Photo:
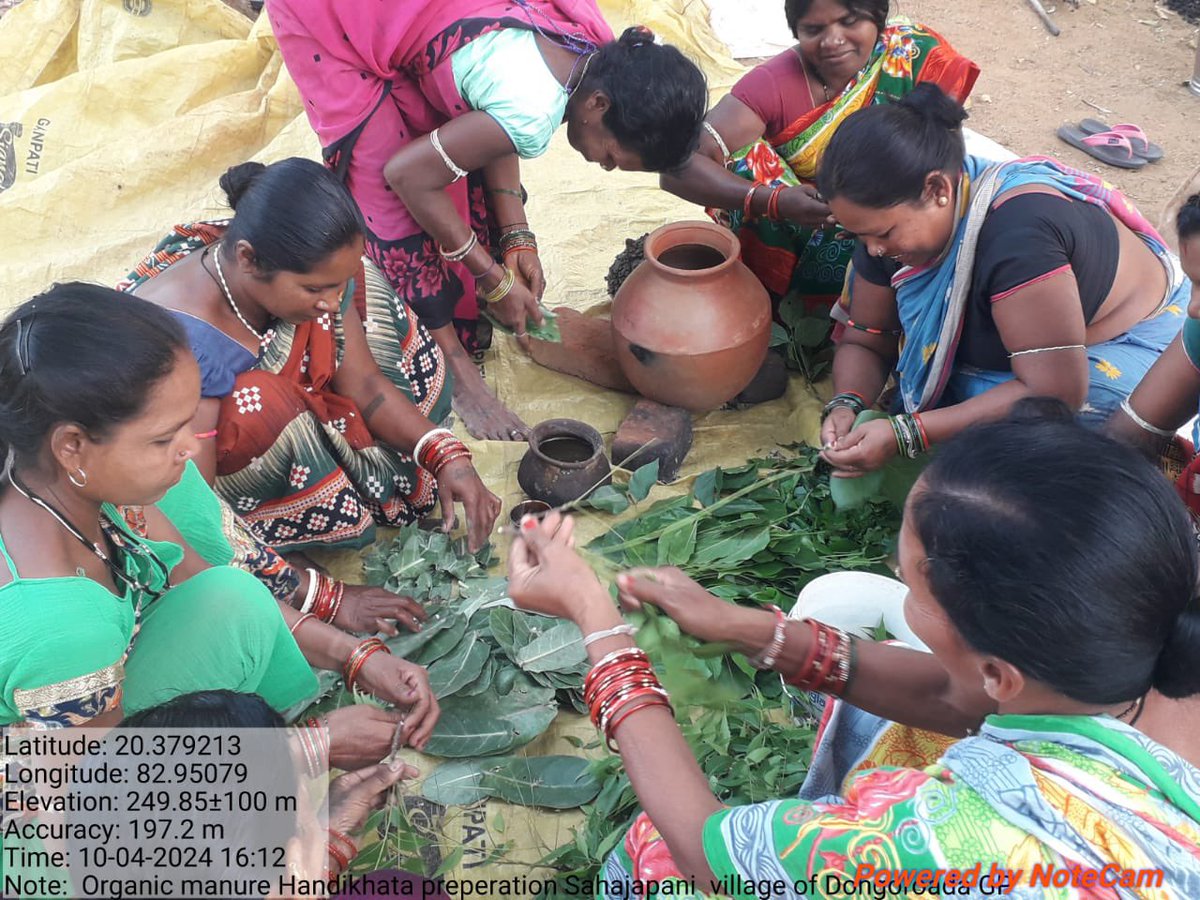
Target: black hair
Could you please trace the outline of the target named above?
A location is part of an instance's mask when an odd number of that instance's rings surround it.
[[[241,239],[253,246],[257,268],[267,274],[282,271],[306,273],[334,253],[365,233],[366,227],[360,210],[347,189],[332,172],[315,161],[293,156],[267,166],[253,161],[236,165],[220,177],[219,184],[235,214],[225,234],[224,245],[232,249]]]
[[[872,21],[881,32],[885,28],[889,12],[889,0],[838,0],[849,12],[857,14]],[[795,35],[799,19],[806,15],[815,0],[785,0],[784,10],[789,32]]]
[[[961,123],[968,117],[962,106],[932,83],[921,83],[898,102],[870,106],[847,117],[832,137],[821,161],[818,177],[819,192],[827,201],[841,197],[866,208],[883,209],[922,199],[928,173],[940,170],[956,181],[966,155]]]
[[[1177,213],[1176,220],[1177,233],[1180,240],[1186,240],[1200,233],[1200,193],[1189,196]]]
[[[156,706],[142,710],[123,719],[118,727],[147,728],[283,728],[286,720],[258,695],[225,690],[207,690],[181,695]]]
[[[152,389],[176,367],[177,355],[189,349],[183,330],[170,313],[143,299],[95,284],[73,282],[57,284],[15,309],[0,326],[0,464],[10,449],[19,460],[33,460],[40,452],[49,433],[60,423],[76,423],[97,439],[103,437],[108,430],[135,417],[143,409]]]
[[[642,26],[626,29],[619,39],[604,44],[591,59],[585,77],[577,89],[584,95],[593,91],[602,91],[612,101],[601,121],[623,147],[637,153],[646,169],[652,172],[668,171],[682,166],[696,149],[707,106],[707,88],[705,76],[697,66],[674,46],[654,44],[653,34]]]
[[[1200,693],[1200,609],[1196,603],[1197,558],[1190,517],[1171,483],[1133,449],[1077,424],[1059,402],[1040,400],[1019,408],[1010,420],[973,427],[941,447],[924,472],[907,514],[927,556],[923,565],[933,595],[964,640],[977,651],[1007,660],[1030,677],[1079,702],[1103,706],[1132,701],[1153,688],[1174,699]]]

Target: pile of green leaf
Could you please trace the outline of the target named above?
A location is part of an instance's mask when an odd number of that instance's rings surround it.
[[[621,522],[588,546],[602,572],[641,566],[677,566],[717,596],[748,604],[776,604],[788,610],[805,583],[826,572],[859,569],[886,572],[886,559],[893,550],[900,517],[898,507],[886,500],[869,500],[853,510],[839,510],[831,495],[829,477],[820,471],[816,450],[798,446],[790,456],[756,460],[737,469],[713,469],[698,476],[689,495],[657,502],[635,517]],[[674,621],[647,608],[645,613],[629,617],[639,623],[638,643],[648,652],[671,696],[682,732],[719,800],[733,806],[797,794],[807,771],[815,732],[809,723],[794,720],[793,702],[776,674],[756,671],[745,659],[681,634]],[[572,842],[549,855],[545,861],[567,874],[593,876],[624,834],[639,806],[618,758],[610,757],[593,764],[603,788],[586,810],[587,820]]]
[[[587,663],[579,629],[568,621],[515,610],[503,605],[507,591],[507,579],[489,576],[490,547],[471,556],[460,541],[409,525],[389,544],[374,551],[365,562],[367,582],[404,594],[423,598],[429,615],[419,632],[403,632],[384,641],[395,655],[424,665],[443,712],[425,750],[432,755],[454,758],[473,758],[508,753],[544,733],[563,705],[582,708],[581,689]],[[325,690],[316,712],[356,702],[335,673],[324,672]]]
[[[599,741],[580,747],[581,757],[525,758],[511,753],[545,731],[561,708],[583,709],[579,691],[587,667],[580,632],[572,623],[497,606],[505,597],[506,581],[488,576],[490,551],[472,557],[443,535],[410,528],[367,561],[368,581],[398,592],[435,598],[422,631],[388,640],[394,652],[426,665],[444,711],[426,752],[455,759],[435,770],[421,787],[425,799],[445,804],[467,804],[486,797],[553,808],[585,804],[586,820],[571,842],[552,851],[543,862],[564,874],[593,875],[624,834],[639,806],[617,756],[588,761]],[[689,494],[655,503],[616,523],[583,551],[603,578],[634,566],[676,565],[718,596],[740,603],[790,605],[810,579],[831,571],[862,569],[885,572],[899,523],[899,509],[889,501],[872,499],[851,510],[838,510],[814,449],[798,446],[779,456],[700,474]],[[681,634],[675,622],[650,610],[631,618],[639,624],[638,642],[649,652],[671,697],[681,729],[718,799],[732,805],[794,795],[803,781],[811,754],[813,727],[794,718],[793,703],[777,675],[755,671],[745,659]],[[656,462],[635,471],[628,482],[599,490],[583,505],[614,514],[644,502],[657,476]],[[376,814],[388,839],[367,860],[374,866],[413,856],[423,839],[395,808]],[[355,699],[335,690],[323,703],[335,706]]]

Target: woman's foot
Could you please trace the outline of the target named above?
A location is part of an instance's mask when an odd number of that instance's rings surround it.
[[[477,439],[512,441],[525,440],[528,428],[521,419],[505,407],[486,385],[479,371],[464,353],[463,357],[468,365],[461,371],[456,368],[453,361],[447,361],[456,378],[453,398],[453,409],[461,418],[469,433]]]
[[[431,330],[431,334],[442,350],[446,365],[454,379],[453,410],[459,415],[470,434],[477,439],[511,441],[524,440],[528,431],[524,422],[504,406],[486,385],[480,372],[462,345],[453,324]]]

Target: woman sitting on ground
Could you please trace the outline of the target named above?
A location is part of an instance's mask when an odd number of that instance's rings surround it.
[[[298,87],[328,163],[344,180],[368,220],[367,252],[437,340],[456,379],[454,405],[472,436],[500,440],[523,440],[527,427],[490,392],[461,342],[476,350],[477,291],[501,322],[523,337],[529,319],[541,323],[540,301],[545,281],[520,182],[520,161],[545,154],[555,130],[565,121],[568,141],[586,160],[610,169],[662,171],[682,165],[695,146],[708,97],[702,72],[675,48],[657,45],[646,28],[630,28],[616,41],[593,0],[429,0],[419,3],[344,3],[339,0],[273,0],[266,8],[285,63]]]
[[[821,691],[889,719],[959,737],[928,767],[896,765],[856,772],[835,795],[723,808],[685,744],[644,652],[637,650],[607,592],[571,546],[571,522],[555,516],[523,522],[510,559],[511,592],[520,607],[572,619],[591,640],[585,695],[606,737],[615,742],[645,812],[603,869],[610,896],[631,896],[629,881],[693,877],[700,892],[715,893],[710,881],[739,877],[759,883],[811,883],[810,896],[845,897],[864,864],[884,870],[1023,869],[1027,889],[1033,866],[1162,871],[1157,891],[1122,896],[1190,898],[1200,875],[1200,747],[1196,731],[1200,686],[1200,609],[1195,598],[1197,563],[1187,515],[1169,485],[1137,453],[1075,423],[1064,410],[1059,420],[1006,421],[976,426],[938,450],[908,498],[898,547],[908,625],[933,653],[858,640],[826,625],[720,601],[674,569],[631,572],[617,577],[625,608],[652,603],[701,640],[731,642],[761,668],[772,668],[800,690]]]
[[[357,715],[347,723],[360,732],[355,739],[378,749],[388,743],[403,718],[403,737],[419,747],[431,732],[439,713],[423,668],[391,656],[377,639],[362,641],[277,602],[260,582],[240,568],[207,565],[154,503],[180,481],[201,444],[192,426],[200,399],[201,374],[177,319],[149,303],[96,285],[62,284],[20,306],[0,327],[0,451],[6,458],[0,493],[0,723],[55,727],[83,724],[111,725],[124,715],[196,690],[225,689],[259,694],[279,712],[311,698],[318,686],[310,666],[342,670],[347,679],[408,713]],[[192,507],[203,510],[210,489],[196,477]],[[221,523],[215,518],[192,529],[221,538]]]
[[[447,413],[446,374],[439,348],[374,267],[362,259],[365,225],[352,197],[331,172],[309,160],[290,158],[266,167],[252,162],[230,169],[220,180],[235,214],[231,220],[178,226],[121,286],[171,311],[182,324],[201,368],[203,397],[193,429],[216,437],[203,443],[195,460],[204,476],[264,542],[285,552],[315,545],[358,547],[373,541],[376,524],[403,525],[427,515],[439,498],[447,531],[455,522],[454,503],[464,507],[470,546],[477,551],[486,541],[501,505],[479,480],[466,447],[438,424]]]
[[[966,101],[980,69],[924,25],[888,24],[889,0],[785,0],[784,13],[797,45],[749,71],[708,114],[698,150],[682,168],[661,176],[662,187],[682,198],[721,211],[714,216],[739,234],[743,261],[761,280],[775,300],[796,291],[810,309],[828,310],[841,294],[855,241],[837,236],[828,207],[814,190],[819,163],[833,133],[848,115],[868,105],[894,102],[922,82],[936,83],[959,102]]]
[[[1176,215],[1181,265],[1191,284],[1191,294],[1187,309],[1188,316],[1179,335],[1171,343],[1109,422],[1110,434],[1142,447],[1152,458],[1159,459],[1186,442],[1176,436],[1177,431],[1196,415],[1200,398],[1200,194],[1189,196]],[[1200,516],[1200,455],[1196,455],[1196,448],[1200,448],[1200,420],[1196,421],[1193,432],[1193,446],[1184,448],[1183,463],[1186,467],[1176,480],[1177,487],[1194,515]]]
[[[904,100],[855,113],[837,130],[822,163],[818,185],[841,225],[858,236],[846,306],[834,310],[846,325],[833,360],[834,399],[826,407],[821,435],[825,458],[845,476],[877,469],[899,453],[914,456],[976,422],[1001,418],[1020,397],[1044,395],[1062,399],[1088,424],[1101,424],[1119,405],[1179,331],[1186,286],[1176,260],[1152,226],[1121,195],[1096,178],[1041,157],[994,164],[965,155],[961,125],[966,112],[933,85],[920,85]],[[899,415],[854,426],[856,414],[877,402],[893,370],[898,378]]]

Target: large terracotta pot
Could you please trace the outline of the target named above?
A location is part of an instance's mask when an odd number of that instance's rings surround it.
[[[585,423],[568,419],[551,419],[534,426],[529,435],[529,447],[518,468],[518,483],[528,497],[556,507],[581,499],[598,486],[611,483],[611,465],[604,451],[603,439],[597,430]]]
[[[645,241],[645,261],[631,273],[614,298],[612,320],[617,359],[627,378],[642,395],[657,402],[694,411],[713,410],[733,398],[749,384],[765,360],[771,331],[771,304],[765,288],[740,260],[738,238],[731,232],[708,222],[689,221],[665,225],[651,233]]]

